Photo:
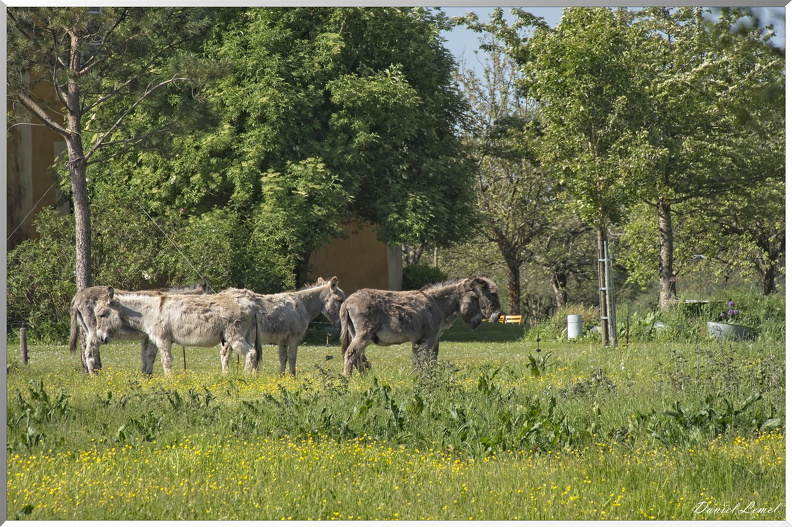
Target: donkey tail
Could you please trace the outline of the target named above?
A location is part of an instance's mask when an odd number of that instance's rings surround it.
[[[72,354],[75,352],[79,330],[78,329],[78,322],[77,317],[80,316],[79,312],[73,302],[70,308],[71,322],[70,334],[69,343],[69,349]]]
[[[255,328],[254,351],[255,349],[255,364],[259,365],[262,357],[262,349],[260,335],[257,318],[259,317],[257,313],[254,317],[254,322],[253,327]]]
[[[345,305],[342,305],[340,311],[340,323],[341,327],[340,334],[340,339],[342,356],[345,356],[347,348],[348,348],[351,342],[351,333],[350,329],[351,323],[348,310],[347,310]]]

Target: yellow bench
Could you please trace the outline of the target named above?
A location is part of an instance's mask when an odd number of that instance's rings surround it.
[[[498,320],[499,323],[510,324],[522,324],[523,319],[523,315],[501,315]]]

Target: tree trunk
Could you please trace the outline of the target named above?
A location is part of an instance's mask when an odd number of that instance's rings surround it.
[[[520,286],[520,270],[523,262],[520,257],[520,251],[521,247],[514,244],[509,239],[501,230],[495,229],[493,233],[496,242],[507,269],[509,314],[520,314],[521,287]]]
[[[297,262],[294,270],[295,286],[298,289],[305,285],[309,282],[309,276],[310,266],[309,262],[311,254],[309,251],[301,255],[298,262]]]
[[[91,236],[90,215],[88,199],[85,162],[79,158],[75,160],[69,147],[70,158],[75,161],[70,161],[70,169],[73,197],[75,225],[76,271],[76,283],[78,291],[91,286]]]
[[[668,311],[671,305],[671,301],[676,297],[676,279],[673,266],[673,260],[674,246],[671,207],[670,204],[660,199],[657,205],[658,211],[658,224],[660,239],[659,264],[659,309],[662,311]]]
[[[568,278],[567,273],[558,271],[553,273],[551,280],[555,298],[555,308],[562,308],[566,306],[568,300],[567,283]]]
[[[79,38],[75,33],[71,33],[71,45],[70,68],[72,74],[69,77],[66,94],[66,140],[69,158],[68,167],[70,172],[72,188],[75,220],[76,274],[76,284],[78,292],[92,285],[91,274],[91,237],[90,216],[86,174],[87,170],[87,161],[84,155],[81,133],[81,122],[82,112],[78,79],[74,72],[80,71],[81,59]]]
[[[777,291],[775,283],[776,268],[776,264],[771,264],[765,271],[762,275],[763,287],[763,294],[768,295],[776,293]]]
[[[506,262],[508,277],[508,292],[509,314],[520,314],[520,301],[521,297],[520,274],[520,270],[521,264],[518,259],[512,256],[511,258],[507,258]]]

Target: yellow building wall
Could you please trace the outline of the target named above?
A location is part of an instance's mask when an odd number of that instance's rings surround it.
[[[33,222],[36,215],[42,208],[55,204],[58,196],[58,189],[54,182],[52,168],[57,155],[65,149],[65,142],[62,136],[46,126],[38,118],[31,116],[28,121],[13,125],[7,134],[6,184],[7,188],[7,231],[9,238],[7,244],[8,251],[25,240],[36,236]],[[47,99],[54,99],[54,92],[50,86],[42,83],[36,86],[33,91],[38,98]],[[61,115],[50,115],[55,119],[60,119]],[[9,107],[15,103],[9,99]]]
[[[401,289],[401,278],[402,270],[400,247],[391,247],[376,239],[375,229],[370,225],[348,226],[344,228],[348,238],[337,238],[324,247],[314,252],[309,260],[309,279],[315,280],[321,277],[326,279],[336,276],[339,280],[339,285],[347,295],[361,288],[368,288],[397,290]]]

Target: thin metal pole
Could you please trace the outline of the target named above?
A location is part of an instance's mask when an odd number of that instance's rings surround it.
[[[607,322],[608,314],[607,307],[607,292],[605,276],[605,260],[603,244],[605,236],[604,233],[604,228],[601,224],[597,230],[597,251],[598,273],[599,302],[600,306],[600,322],[601,344],[604,347],[608,345],[609,340],[608,336],[609,326]]]
[[[618,334],[616,325],[614,289],[612,268],[612,264],[609,252],[607,239],[603,239],[603,243],[605,264],[606,302],[608,315],[609,337],[609,345],[614,346],[618,346]]]

